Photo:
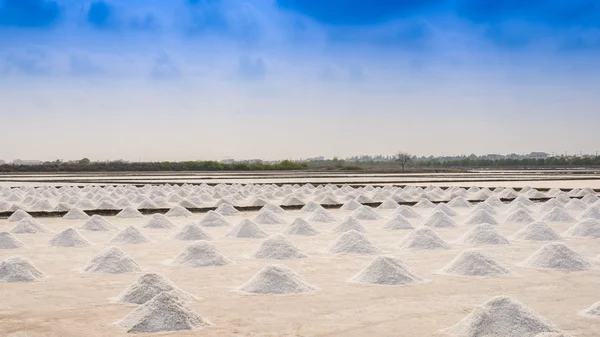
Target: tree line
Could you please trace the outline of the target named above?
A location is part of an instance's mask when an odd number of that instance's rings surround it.
[[[437,159],[431,159],[417,160],[412,163],[414,166],[427,167],[516,167],[540,168],[565,167],[600,167],[600,156],[592,156],[588,157],[551,157],[543,159],[542,158],[536,159],[531,158],[515,159],[477,159],[467,158],[456,160],[441,161]]]

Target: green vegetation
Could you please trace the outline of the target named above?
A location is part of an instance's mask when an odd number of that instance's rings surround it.
[[[565,167],[600,167],[600,156],[590,156],[588,157],[552,157],[544,159],[498,159],[494,160],[490,159],[474,159],[468,158],[457,160],[441,161],[438,159],[429,159],[414,161],[411,165],[422,167],[467,167],[471,168],[482,167],[513,168],[542,168]]]

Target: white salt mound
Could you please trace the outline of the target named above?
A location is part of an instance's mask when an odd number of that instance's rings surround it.
[[[514,234],[513,238],[518,240],[541,241],[549,241],[560,240],[561,236],[559,235],[551,228],[545,223],[540,221],[536,221],[531,223]]]
[[[492,214],[482,209],[478,211],[477,211],[470,216],[465,222],[467,224],[474,225],[488,223],[486,224],[497,225],[498,223]]]
[[[397,258],[388,256],[378,256],[356,275],[349,280],[352,282],[368,284],[384,285],[401,286],[421,282],[424,280],[413,274],[401,260]]]
[[[162,214],[157,213],[152,215],[148,221],[141,227],[145,228],[172,228],[177,227],[168,217],[163,214]]]
[[[231,237],[244,238],[264,238],[269,235],[261,229],[260,226],[253,221],[248,219],[244,219],[237,225],[232,228],[225,236]]]
[[[309,257],[300,250],[288,239],[281,235],[276,235],[263,241],[256,251],[251,256],[252,258],[261,259],[273,259],[278,260],[299,259],[305,258]]]
[[[319,204],[313,201],[310,201],[300,209],[301,211],[308,212],[312,212],[318,209],[322,209],[323,207]]]
[[[310,213],[310,214],[307,218],[308,221],[318,222],[323,223],[327,223],[336,221],[336,217],[328,211],[322,208],[320,208]]]
[[[7,220],[10,222],[17,222],[25,218],[31,217],[32,216],[28,213],[20,209],[14,212],[11,215]]]
[[[257,215],[254,219],[255,222],[259,224],[284,224],[285,222],[280,216],[273,212],[267,209],[261,209]]]
[[[406,218],[420,218],[421,216],[410,207],[405,205],[402,205],[393,211],[392,216],[393,216],[398,214],[403,216]]]
[[[433,212],[439,211],[445,213],[445,214],[450,217],[458,215],[457,214],[454,210],[446,204],[444,203],[440,203],[436,205],[436,206],[433,210],[435,211]]]
[[[0,280],[3,280],[7,282],[32,282],[36,280],[40,279],[44,277],[43,273],[40,271],[28,260],[19,256],[11,256],[4,261],[0,263]]]
[[[116,324],[125,329],[129,333],[147,333],[166,332],[192,330],[208,325],[208,322],[178,298],[177,294],[170,292],[161,292],[153,298],[137,308]]]
[[[442,211],[436,211],[430,215],[427,219],[423,221],[422,226],[432,227],[439,228],[456,227],[456,224],[452,218]]]
[[[301,218],[296,218],[293,222],[284,232],[284,234],[292,235],[305,236],[314,236],[320,234],[312,225],[305,220]]]
[[[429,200],[424,198],[422,198],[412,207],[421,208],[434,208],[435,206],[436,205]]]
[[[586,209],[580,216],[581,219],[591,218],[592,219],[596,219],[600,220],[600,206],[596,203]]]
[[[41,224],[35,219],[31,217],[25,217],[18,221],[16,225],[11,229],[11,233],[23,234],[46,233],[51,232]]]
[[[480,210],[484,210],[493,215],[494,215],[498,212],[493,207],[487,204],[483,203],[479,203],[469,211],[469,214],[474,214],[478,211]]]
[[[88,219],[87,219],[83,226],[82,225],[81,229],[91,231],[107,231],[118,230],[118,228],[117,227],[113,225],[103,217],[99,215],[93,215]]]
[[[465,198],[458,196],[460,197],[457,197],[448,202],[448,206],[455,208],[467,208],[471,207],[471,205]]]
[[[180,265],[194,267],[223,266],[231,263],[231,261],[222,255],[213,244],[207,241],[202,240],[193,243],[189,245],[172,261],[174,265]]]
[[[84,268],[83,271],[89,273],[112,274],[119,274],[136,272],[140,272],[142,269],[140,265],[127,255],[120,249],[116,247],[110,247],[96,255]]]
[[[129,226],[123,230],[109,241],[110,243],[115,244],[137,244],[148,243],[152,241],[143,234],[136,228],[133,226]]]
[[[443,249],[449,249],[450,247],[447,243],[436,234],[431,228],[427,227],[419,227],[411,232],[406,238],[401,241],[399,245],[401,248],[420,249],[428,250]]]
[[[68,228],[63,231],[55,235],[49,242],[49,246],[60,247],[87,247],[92,244],[84,238],[76,229],[72,228]]]
[[[394,216],[384,224],[383,229],[390,230],[392,230],[413,229],[413,227],[410,223],[405,217],[400,214],[397,214]]]
[[[353,217],[359,220],[377,220],[382,218],[376,211],[371,208],[367,206],[361,206],[352,213]]]
[[[314,287],[304,282],[299,275],[284,265],[272,264],[274,265],[267,265],[256,274],[247,282],[238,289],[239,291],[256,294],[280,295],[291,294],[297,294],[312,293],[316,291]]]
[[[534,337],[551,336],[544,333],[555,333],[559,336],[566,337],[558,327],[545,318],[539,315],[524,304],[507,296],[497,296],[482,305],[475,308],[470,314],[455,325],[441,331],[459,337]]]
[[[72,208],[61,218],[68,220],[85,220],[89,218],[89,214],[88,216],[84,211],[79,208]]]
[[[240,213],[235,207],[229,204],[225,203],[217,207],[216,212],[224,216],[228,216],[235,215]]]
[[[193,224],[188,224],[184,226],[184,227],[172,237],[177,240],[187,241],[208,240],[213,240],[212,236],[208,233],[198,224],[192,223]]]
[[[169,209],[169,210],[165,215],[165,216],[170,217],[187,217],[192,216],[192,212],[191,212],[185,208],[179,205],[176,205]]]
[[[329,251],[333,253],[342,254],[375,254],[379,252],[379,249],[372,244],[363,234],[355,230],[349,230],[351,231],[344,232],[334,243],[330,248]]]
[[[519,209],[509,214],[505,221],[507,223],[513,223],[517,224],[524,223],[531,223],[536,220],[525,210],[523,209]]]
[[[214,211],[210,211],[205,214],[205,216],[200,220],[199,224],[202,226],[207,227],[222,227],[229,226],[229,222],[220,214]]]
[[[340,210],[344,210],[347,211],[352,210],[352,211],[357,209],[363,205],[357,201],[353,199],[352,199],[350,200],[349,200],[340,207]]]
[[[355,230],[359,232],[364,233],[367,231],[365,227],[356,219],[352,216],[348,216],[340,222],[337,226],[333,228],[332,232],[345,232],[351,230]]]
[[[126,207],[117,214],[116,217],[121,218],[142,218],[145,216],[135,208],[129,206],[127,207]]]
[[[458,241],[463,244],[486,245],[496,245],[509,244],[508,239],[494,229],[492,225],[488,224],[481,224],[475,226],[461,237]]]
[[[470,276],[487,277],[511,274],[509,270],[501,265],[492,257],[477,250],[464,250],[447,265],[442,270],[443,273],[465,276]]]
[[[0,232],[0,249],[15,249],[19,248],[24,247],[24,244],[16,237],[12,234],[8,232]]]
[[[549,211],[543,214],[540,220],[545,221],[561,222],[562,221],[571,221],[575,220],[564,208],[556,207],[554,207]]]
[[[587,260],[564,244],[562,243],[548,243],[535,252],[522,263],[525,266],[533,268],[565,270],[580,270],[589,269],[592,265]]]
[[[584,315],[593,316],[597,317],[600,316],[600,302],[597,302],[593,304],[593,305],[586,309],[582,312]]]
[[[268,203],[261,208],[261,210],[268,210],[276,214],[284,214],[285,212],[285,210],[281,207],[278,205],[270,203]]]
[[[180,289],[164,276],[156,273],[146,273],[140,277],[124,291],[118,296],[118,301],[126,303],[139,304],[144,304],[162,292],[172,292],[179,300],[186,301],[191,301],[195,299],[194,296]]]
[[[390,209],[395,210],[400,205],[394,199],[388,198],[387,197],[378,207],[378,209],[382,209],[385,210]]]
[[[568,229],[564,234],[566,236],[581,237],[600,238],[600,220],[592,219],[587,219],[577,223],[573,226]]]

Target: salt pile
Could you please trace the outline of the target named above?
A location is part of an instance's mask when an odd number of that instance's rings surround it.
[[[455,216],[458,214],[453,210],[447,204],[443,203],[440,203],[433,209],[435,214],[436,210],[437,211],[445,213],[446,215],[450,217]]]
[[[405,239],[401,241],[399,245],[401,248],[422,249],[426,250],[445,249],[449,249],[450,247],[447,243],[436,234],[431,228],[427,227],[419,227],[411,232]]]
[[[410,223],[405,217],[400,214],[398,214],[394,216],[384,224],[383,229],[390,230],[392,230],[413,229],[413,227]]]
[[[269,210],[265,209],[261,209],[257,215],[254,219],[255,222],[259,224],[284,224],[285,222],[280,216],[273,212]]]
[[[494,229],[492,225],[488,224],[479,224],[474,227],[462,236],[458,241],[459,242],[464,244],[485,245],[494,245],[509,244],[508,239]]]
[[[320,234],[312,225],[305,220],[301,218],[296,218],[292,224],[284,231],[284,234],[292,235],[307,236],[314,236]]]
[[[562,243],[548,243],[535,252],[523,262],[523,265],[528,267],[546,269],[569,270],[581,270],[590,268],[592,265],[580,255]]]
[[[554,208],[547,212],[543,214],[540,220],[545,221],[559,222],[564,221],[571,221],[575,220],[564,208],[556,207],[554,207]]]
[[[140,277],[124,291],[118,296],[118,301],[126,303],[139,304],[144,304],[162,292],[170,292],[180,300],[183,301],[190,301],[195,299],[194,296],[180,289],[164,276],[156,273],[146,273]]]
[[[568,202],[568,203],[564,205],[566,209],[571,210],[585,210],[587,207],[587,205],[583,202],[581,200],[575,199],[573,199]]]
[[[172,262],[175,265],[181,265],[193,267],[224,266],[231,263],[231,261],[222,255],[212,243],[202,240],[193,243],[187,246]]]
[[[205,214],[205,216],[200,220],[199,224],[202,226],[207,227],[220,227],[229,226],[229,222],[220,214],[214,211],[210,211]]]
[[[19,248],[24,247],[24,245],[20,240],[10,233],[8,232],[0,232],[0,249],[15,249]]]
[[[531,223],[514,234],[512,238],[519,240],[542,241],[552,241],[561,239],[560,235],[559,235],[551,228],[545,223],[540,221],[536,221]]]
[[[19,256],[11,256],[4,261],[0,263],[0,280],[3,280],[7,282],[32,282],[39,279],[43,278],[44,274],[40,271],[28,260]]]
[[[478,336],[493,337],[539,337],[552,335],[549,333],[557,333],[556,337],[563,336],[561,330],[551,322],[538,314],[524,304],[507,296],[499,296],[493,298],[482,305],[475,308],[472,313],[453,326],[441,331],[460,337],[474,337]]]
[[[536,220],[524,209],[519,209],[509,214],[505,221],[507,223],[513,223],[517,224],[524,223],[530,223]]]
[[[484,210],[493,215],[494,215],[498,212],[493,207],[484,203],[479,203],[469,211],[469,214],[474,214],[478,211],[480,210]]]
[[[429,200],[424,198],[422,198],[412,207],[423,208],[434,208],[435,206],[436,205]]]
[[[323,207],[319,204],[313,201],[310,201],[299,210],[307,212],[312,212],[318,209],[322,209]]]
[[[133,226],[129,226],[123,230],[109,241],[110,243],[115,244],[139,244],[151,242],[151,240],[141,233],[138,229]]]
[[[484,203],[493,207],[498,207],[503,205],[504,203],[496,196],[492,195],[486,199]]]
[[[450,218],[447,214],[442,211],[436,211],[430,215],[422,224],[423,226],[432,227],[443,228],[452,227],[456,227],[456,224],[452,218]]]
[[[352,216],[348,216],[340,222],[337,226],[333,228],[332,232],[346,232],[351,230],[355,230],[359,232],[364,233],[367,231],[365,227],[356,219]]]
[[[96,255],[84,268],[83,271],[89,273],[114,274],[119,274],[137,272],[142,270],[141,266],[130,257],[127,255],[120,249],[116,247],[110,247]]]
[[[359,220],[377,220],[383,218],[378,214],[371,208],[367,206],[361,206],[352,213],[353,217]]]
[[[55,235],[49,242],[49,246],[60,247],[87,247],[92,244],[84,238],[76,229],[72,228],[68,228],[63,231]]]
[[[472,276],[487,277],[511,274],[509,270],[501,265],[492,257],[477,250],[464,250],[447,265],[442,270],[443,273],[465,276]]]
[[[137,209],[130,206],[129,206],[127,207],[126,207],[117,214],[116,217],[121,218],[142,218],[145,216],[137,210]]]
[[[591,218],[592,219],[596,219],[600,220],[600,208],[597,204],[593,204],[593,205],[587,208],[580,216],[581,219]]]
[[[284,214],[285,212],[285,210],[278,205],[270,203],[268,203],[261,208],[261,212],[263,210],[268,210],[276,214]]]
[[[421,216],[412,209],[412,208],[405,205],[402,205],[393,211],[392,216],[395,215],[399,214],[405,217],[406,218],[420,218]]]
[[[182,301],[173,292],[162,292],[144,304],[140,306],[127,315],[123,320],[116,324],[125,329],[129,333],[149,333],[193,330],[208,325],[208,322]]]
[[[240,213],[236,208],[229,204],[225,203],[220,205],[219,205],[216,210],[216,212],[224,216],[227,216],[236,215]]]
[[[329,251],[333,253],[346,254],[352,253],[357,254],[375,254],[379,252],[379,249],[372,244],[363,234],[359,232],[354,230],[350,230],[342,234],[334,243],[330,248]]]
[[[299,275],[284,265],[272,264],[274,265],[267,265],[256,274],[247,282],[238,289],[239,291],[257,294],[284,295],[287,294],[295,294],[312,293],[316,291],[314,287],[304,282]]]
[[[344,203],[340,208],[340,210],[346,210],[344,211],[352,210],[352,211],[357,209],[362,206],[362,204],[353,199],[352,199]]]
[[[10,222],[17,222],[25,218],[31,218],[31,215],[28,213],[20,209],[14,212],[11,215],[7,220]]]
[[[81,229],[91,231],[107,231],[118,230],[118,228],[117,227],[113,225],[103,217],[99,215],[92,215],[85,223],[81,228]]]
[[[148,221],[141,227],[146,228],[156,228],[154,229],[163,228],[172,228],[177,227],[170,219],[163,214],[162,214],[157,213],[152,215]]]
[[[448,202],[448,206],[455,208],[467,208],[471,207],[471,205],[465,198],[461,197],[457,197]]]
[[[600,238],[600,221],[595,219],[587,219],[577,223],[566,231],[565,231],[564,235],[567,236],[581,237]]]
[[[378,209],[382,209],[384,210],[391,209],[393,210],[399,207],[399,203],[394,200],[395,199],[387,198],[378,206]]]
[[[49,233],[50,231],[42,225],[35,219],[31,217],[25,217],[18,221],[11,231],[11,233],[24,234],[45,233]]]
[[[596,317],[600,316],[600,302],[596,302],[598,303],[595,303],[591,306],[583,311],[582,310],[582,314]]]
[[[477,211],[468,218],[465,222],[465,224],[476,225],[485,223],[493,225],[497,225],[498,223],[494,217],[488,212],[484,210],[480,210],[478,211]]]
[[[324,223],[328,223],[336,221],[336,217],[328,211],[322,208],[321,208],[312,212],[307,218],[308,222],[309,221]]]
[[[165,215],[165,216],[170,217],[187,217],[192,216],[192,212],[191,212],[185,208],[179,205],[176,205],[169,209],[169,210]]]
[[[239,224],[232,228],[230,232],[228,232],[225,236],[231,237],[244,238],[264,238],[269,235],[261,229],[254,221],[247,219],[243,219]]]
[[[251,256],[252,258],[259,259],[273,259],[278,260],[299,259],[305,258],[309,257],[299,249],[288,239],[281,235],[276,235],[263,241],[256,251]]]
[[[423,280],[412,273],[400,259],[394,257],[384,256],[378,256],[356,275],[349,280],[352,282],[368,284],[402,286],[422,282]]]
[[[79,208],[72,208],[61,218],[68,220],[85,220],[89,218],[89,214],[88,216],[84,211]]]
[[[513,213],[519,210],[523,210],[529,213],[533,213],[533,211],[531,210],[526,206],[521,203],[518,203],[508,209],[507,212],[508,213]]]
[[[174,239],[184,241],[210,240],[213,240],[212,236],[203,229],[200,225],[193,223],[186,225],[178,232],[173,236]]]

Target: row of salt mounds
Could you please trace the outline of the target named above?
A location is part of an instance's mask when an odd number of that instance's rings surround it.
[[[377,220],[382,219],[382,216],[381,216],[374,210],[370,207],[366,206],[362,206],[358,208],[352,213],[353,217],[359,220]]]
[[[281,235],[276,235],[263,241],[256,251],[251,256],[252,258],[259,259],[270,259],[281,260],[298,259],[307,258],[308,256],[299,249],[288,239]]]
[[[204,216],[199,222],[200,225],[206,227],[223,227],[228,226],[230,225],[228,221],[220,214],[214,211],[208,211]]]
[[[253,221],[248,219],[244,219],[237,225],[232,228],[225,236],[231,237],[244,238],[265,238],[269,235],[260,228],[260,226]]]
[[[174,239],[184,241],[210,240],[214,239],[210,234],[205,231],[199,224],[192,223],[186,225],[178,232],[173,236]]]
[[[549,241],[560,240],[561,236],[556,233],[553,229],[543,222],[539,221],[536,221],[531,223],[514,234],[513,238],[517,240],[542,241]]]
[[[337,220],[335,216],[328,211],[322,208],[318,209],[317,209],[310,214],[307,218],[308,222],[309,221],[324,223],[328,223],[333,222]]]
[[[196,299],[194,296],[182,290],[176,286],[167,278],[157,273],[146,273],[140,277],[118,296],[118,301],[126,303],[139,304],[143,304],[147,302],[157,295],[162,292],[171,292],[179,299],[185,301],[191,301]]]
[[[305,220],[301,218],[296,218],[293,222],[283,233],[289,235],[308,236],[314,236],[320,234],[312,225]]]
[[[576,220],[563,208],[559,207],[554,207],[549,211],[545,213],[541,216],[540,220],[545,221],[559,222],[568,221],[572,221]]]
[[[422,226],[439,228],[456,227],[455,221],[443,211],[436,211],[430,215],[427,219],[422,222]]]
[[[115,244],[137,244],[148,243],[152,241],[143,234],[134,226],[129,226],[121,231],[114,237],[110,241],[110,243]]]
[[[173,228],[177,227],[168,217],[163,214],[162,214],[157,213],[152,215],[148,221],[141,227],[146,228],[153,228],[157,229],[162,228]]]
[[[352,216],[349,216],[345,218],[331,230],[334,232],[338,232],[337,233],[350,231],[351,230],[355,230],[359,232],[364,233],[367,231],[365,227],[356,219]]]
[[[509,214],[509,215],[505,220],[506,223],[512,223],[516,224],[531,223],[536,220],[530,215],[530,213],[523,209],[519,209]]]
[[[349,230],[351,231],[344,232],[333,244],[329,249],[330,253],[341,254],[375,254],[379,252],[379,249],[375,246],[361,233],[355,230]]]
[[[40,279],[44,277],[43,273],[40,271],[28,260],[19,256],[11,256],[4,261],[0,263],[0,280],[3,280],[7,282],[32,282],[36,280]]]
[[[79,208],[72,208],[61,218],[68,220],[87,220],[89,217],[89,215]]]
[[[572,270],[582,270],[591,268],[592,265],[587,260],[564,244],[562,243],[548,243],[535,252],[522,263],[522,265],[527,267],[541,269]]]
[[[408,268],[401,260],[394,257],[384,256],[378,256],[356,275],[350,279],[351,282],[368,284],[400,286],[423,282],[423,280],[411,272]]]
[[[248,281],[237,290],[244,292],[256,294],[282,295],[289,294],[299,294],[314,293],[317,289],[302,280],[300,276],[286,266],[275,264],[273,265],[267,265],[264,267]]]
[[[475,308],[469,315],[453,326],[441,331],[459,337],[474,337],[479,336],[484,337],[541,337],[543,336],[566,337],[558,327],[548,320],[535,312],[524,304],[509,297],[505,296],[497,296],[482,305]]]
[[[16,225],[11,229],[11,233],[22,234],[48,233],[50,233],[50,231],[35,219],[31,217],[25,217],[18,221]]]
[[[463,251],[442,269],[442,273],[464,276],[488,277],[512,274],[509,270],[496,261],[492,256],[483,253],[478,250],[473,250],[469,249]]]
[[[16,237],[12,234],[8,232],[0,232],[0,249],[4,250],[5,249],[15,249],[19,248],[24,247],[24,244]]]
[[[224,216],[229,216],[236,215],[240,213],[236,208],[231,205],[227,203],[222,203],[224,204],[219,205],[215,211],[220,214]]]
[[[145,303],[134,310],[116,324],[125,329],[129,333],[149,333],[193,330],[208,325],[207,321],[188,306],[173,292],[161,292],[150,300]]]
[[[176,205],[171,208],[166,214],[165,212],[165,216],[170,217],[187,217],[192,216],[192,212],[191,212],[185,208],[179,205]]]
[[[118,230],[118,228],[112,224],[107,220],[103,217],[99,215],[92,215],[84,224],[81,228],[82,230],[95,231],[111,231]]]
[[[110,274],[118,274],[140,272],[142,269],[140,265],[120,249],[116,247],[109,247],[92,258],[88,264],[82,270],[87,273]]]
[[[486,211],[487,210],[480,209],[469,217],[465,222],[465,224],[474,225],[476,225],[485,223],[493,225],[497,225],[498,223],[494,217],[493,216],[493,215]]]
[[[87,247],[92,244],[80,234],[76,229],[72,228],[68,228],[58,233],[49,241],[49,246],[60,247]]]
[[[419,249],[427,250],[444,249],[449,249],[450,247],[447,243],[436,234],[431,228],[427,227],[419,227],[411,232],[406,238],[402,240],[399,244],[400,248]]]
[[[173,259],[171,264],[195,267],[221,266],[230,264],[232,262],[221,254],[213,244],[207,241],[202,240],[190,244],[174,259]]]
[[[579,237],[583,237],[600,238],[600,221],[595,219],[587,219],[577,223],[566,231],[564,233],[565,236]]]
[[[496,245],[509,244],[508,239],[494,229],[492,225],[484,223],[477,225],[470,230],[461,237],[457,242],[465,244],[484,245]]]
[[[392,230],[413,229],[414,228],[410,223],[404,216],[400,214],[397,214],[394,216],[384,224],[383,229],[390,230]]]
[[[285,221],[277,214],[270,210],[262,208],[259,212],[254,219],[254,223],[255,222],[259,224],[285,224]]]
[[[132,207],[125,207],[124,209],[119,212],[116,216],[116,217],[121,218],[143,218],[144,216],[143,214],[136,209]]]

